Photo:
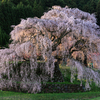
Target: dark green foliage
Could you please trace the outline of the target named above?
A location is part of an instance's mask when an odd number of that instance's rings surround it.
[[[15,5],[17,5],[21,2],[25,5],[29,4],[29,0],[6,0],[10,2],[11,2]]]
[[[2,2],[0,5],[0,25],[3,30],[7,33],[11,32],[10,31],[10,25],[12,21],[12,16],[13,18],[12,14],[12,10],[11,5],[12,7],[11,3],[7,2]]]
[[[39,17],[41,17],[42,13],[43,15],[44,10],[42,6],[41,5],[41,1],[38,5],[37,0],[35,0],[33,6],[33,10],[34,16]]]
[[[7,47],[8,42],[9,38],[9,37],[1,28],[0,26],[0,47],[5,46]]]
[[[99,1],[99,2],[98,2],[96,10],[97,10],[97,24],[100,25],[100,4],[100,0]]]
[[[97,4],[96,0],[91,0],[86,3],[88,4],[85,4],[85,7],[84,5],[82,10],[86,11],[87,12],[92,13],[96,12],[96,8]]]
[[[100,91],[100,87],[96,86],[96,85],[93,81],[91,85],[90,84],[91,88],[91,91],[95,92]]]
[[[65,7],[65,3],[64,0],[54,0],[54,5],[59,5],[63,7],[64,5]]]

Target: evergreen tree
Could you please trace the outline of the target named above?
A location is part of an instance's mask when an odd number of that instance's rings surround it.
[[[16,5],[20,3],[22,1],[20,0],[11,0],[11,2],[12,2]]]
[[[73,8],[77,7],[76,3],[72,0],[68,0],[67,4],[65,5],[67,5],[72,8]]]
[[[97,14],[97,24],[100,25],[100,0],[99,1],[96,8]]]
[[[86,12],[89,12],[90,10],[89,5],[87,4],[83,6],[82,10]]]
[[[90,2],[89,0],[87,4],[88,8],[87,12],[92,13],[96,12],[96,7],[97,3],[96,5],[96,0],[90,0]]]
[[[92,0],[91,3],[91,12],[90,13],[96,12],[96,7],[97,5],[96,0]]]
[[[10,27],[13,20],[12,9],[12,3],[4,1],[2,1],[2,3],[0,5],[0,25],[3,30],[4,30],[8,35],[10,31]]]
[[[9,38],[9,37],[1,28],[0,26],[0,47],[5,46],[7,47],[8,42]]]
[[[38,11],[38,5],[36,0],[35,0],[33,6],[33,11],[35,16],[37,16],[39,12]]]
[[[18,13],[17,17],[20,18],[25,18],[25,14],[24,7],[25,7],[23,3],[21,1],[17,6],[17,12],[18,10],[17,14]]]
[[[44,11],[43,7],[39,4],[38,4],[36,0],[35,0],[33,6],[33,10],[34,16],[38,17],[42,17],[40,16],[42,15]]]
[[[64,7],[65,5],[65,4],[64,0],[55,0],[55,5],[61,5],[59,6]]]
[[[29,17],[34,17],[33,8],[29,5],[25,6],[25,9],[24,9],[26,13],[25,14],[26,18]]]
[[[33,7],[34,1],[36,0],[28,0],[29,4],[29,5]]]
[[[39,3],[43,8],[44,9],[46,9],[46,4],[45,6],[46,0],[40,0]]]

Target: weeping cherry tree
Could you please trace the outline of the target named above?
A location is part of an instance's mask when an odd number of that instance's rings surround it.
[[[99,35],[100,31],[99,27],[96,23],[96,19],[94,14],[90,14],[86,12],[84,12],[76,8],[71,9],[66,6],[65,8],[61,8],[60,6],[53,6],[50,11],[44,13],[44,15],[39,18],[35,17],[33,18],[21,19],[20,25],[15,25],[17,26],[12,25],[13,29],[10,34],[12,42],[9,46],[9,48],[1,49],[0,50],[0,89],[6,89],[10,90],[13,88],[19,91],[26,91],[30,93],[36,93],[41,91],[41,82],[47,82],[49,78],[52,79],[54,75],[55,61],[59,66],[59,58],[61,59],[66,58],[70,59],[69,63],[71,71],[71,83],[75,79],[74,74],[79,73],[78,74],[77,78],[80,79],[81,83],[80,85],[82,85],[82,80],[85,79],[86,81],[86,89],[90,88],[89,84],[91,84],[91,78],[99,87],[100,80],[99,76],[100,76],[98,72],[96,72],[89,68],[87,68],[86,69],[88,56],[91,55],[93,60],[97,63],[98,67],[100,65],[98,61],[100,58],[100,56],[92,55],[90,54],[96,53],[100,53],[100,40]],[[76,59],[73,57],[73,53],[81,51],[83,56],[83,60]],[[41,69],[41,74],[37,73],[38,64]],[[39,55],[41,55],[41,64],[39,64],[37,58],[38,60]],[[77,72],[73,70],[73,68],[77,68]]]

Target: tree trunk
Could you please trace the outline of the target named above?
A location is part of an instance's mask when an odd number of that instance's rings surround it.
[[[55,62],[54,74],[54,78],[51,80],[54,82],[64,82],[64,78],[59,68],[59,62],[57,62],[59,61]]]

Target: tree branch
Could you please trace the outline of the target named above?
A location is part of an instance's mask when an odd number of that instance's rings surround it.
[[[64,34],[60,34],[62,35],[54,41],[54,45],[52,47],[52,51],[55,51],[57,46],[60,44],[61,44],[61,39],[65,36],[71,32],[71,29],[70,31]],[[66,31],[67,30],[63,31],[66,32]],[[55,43],[56,43],[56,44],[55,45]]]

